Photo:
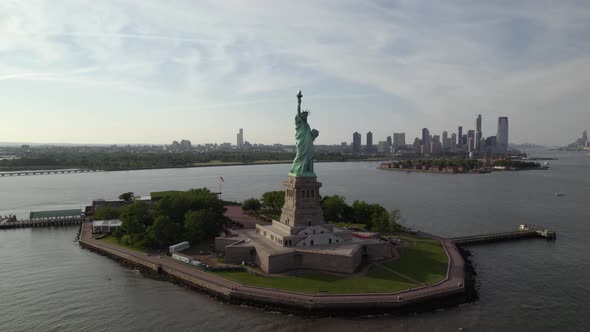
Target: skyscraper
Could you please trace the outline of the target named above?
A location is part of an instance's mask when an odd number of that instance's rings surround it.
[[[496,139],[496,145],[499,152],[507,152],[508,150],[508,134],[509,130],[508,123],[508,117],[499,117],[498,119],[498,123]]]
[[[456,148],[457,140],[457,134],[453,133],[451,136],[451,147],[450,145],[451,152],[454,152]]]
[[[433,155],[438,155],[440,154],[442,149],[442,145],[440,140],[440,136],[438,135],[434,135],[431,140],[430,153]]]
[[[398,148],[406,145],[405,138],[405,133],[394,133],[393,136],[393,146],[396,148]]]
[[[421,153],[421,149],[422,143],[421,141],[417,136],[414,141],[413,146],[415,153],[419,154]]]
[[[458,144],[461,145],[466,144],[463,141],[463,130],[462,126],[459,126],[458,129],[458,140],[459,138]]]
[[[429,130],[427,128],[423,128],[422,131],[422,146],[424,147],[422,153],[425,154],[429,154],[431,145],[430,136]]]
[[[476,144],[475,148],[476,150],[480,150],[481,149],[482,133],[482,128],[481,130],[482,124],[482,119],[481,114],[479,114],[476,121],[476,131],[475,140]]]
[[[447,131],[443,131],[442,138],[442,151],[444,151],[450,149],[450,140],[449,140]]]
[[[244,129],[240,128],[238,133],[237,136],[237,144],[236,144],[238,148],[242,148],[244,143],[243,136],[243,130]]]
[[[361,150],[361,134],[357,132],[354,132],[353,135],[352,150],[353,154],[360,154]]]
[[[366,150],[364,150],[368,153],[372,153],[373,151],[373,136],[372,132],[368,131],[366,135]]]
[[[468,151],[470,152],[474,151],[476,146],[475,139],[475,131],[473,130],[468,130],[467,137]]]

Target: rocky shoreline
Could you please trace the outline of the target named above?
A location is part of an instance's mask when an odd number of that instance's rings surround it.
[[[354,316],[403,314],[427,312],[455,307],[478,299],[476,276],[475,270],[470,259],[471,253],[465,248],[457,247],[465,262],[465,292],[457,294],[434,297],[398,307],[385,309],[377,307],[328,309],[321,309],[307,310],[299,306],[294,305],[270,304],[266,302],[247,298],[223,295],[206,287],[200,286],[164,272],[159,272],[139,264],[131,262],[119,256],[105,252],[90,246],[84,246],[84,248],[114,260],[122,266],[134,270],[139,270],[144,277],[159,281],[169,282],[206,295],[223,302],[236,305],[247,306],[270,312],[275,312],[313,317],[338,316]]]

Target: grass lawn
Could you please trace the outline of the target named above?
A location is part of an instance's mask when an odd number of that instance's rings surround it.
[[[401,249],[401,258],[395,261],[383,264],[385,266],[391,269],[408,276],[418,281],[431,284],[440,281],[446,277],[448,258],[441,244],[438,240],[427,239],[418,237],[399,236],[410,243],[410,247]]]
[[[247,272],[216,272],[216,274],[243,284],[292,291],[308,293],[317,293],[321,291],[325,291],[336,294],[355,293],[361,293],[394,292],[418,286],[390,272],[378,267],[372,267],[367,276],[351,277],[343,277],[320,273],[308,273],[297,276],[288,276],[264,277],[251,274]]]
[[[100,241],[102,241],[116,245],[130,249],[140,252],[144,253],[146,252],[145,250],[138,247],[130,246],[131,245],[126,245],[122,243],[119,243],[115,237],[111,235],[105,237],[100,239]]]
[[[355,228],[364,229],[366,228],[366,224],[351,223],[343,222],[337,222],[333,224],[337,226],[338,227],[351,227]]]

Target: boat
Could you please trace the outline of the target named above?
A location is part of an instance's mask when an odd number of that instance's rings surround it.
[[[556,197],[563,196],[565,196],[565,194],[560,192],[559,192],[555,194]]]

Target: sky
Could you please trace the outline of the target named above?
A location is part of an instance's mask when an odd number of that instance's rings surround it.
[[[483,137],[495,135],[498,116],[509,116],[511,143],[565,144],[580,136],[582,131],[590,128],[590,1],[411,1],[399,0],[349,1],[345,0],[301,1],[60,0],[42,1],[0,0],[0,142],[123,144],[128,143],[166,144],[173,140],[190,139],[194,144],[211,142],[235,144],[238,128],[244,128],[244,139],[253,143],[294,144],[294,122],[299,88],[304,92],[302,107],[310,110],[309,124],[321,132],[315,144],[351,143],[353,132],[373,132],[375,143],[397,132],[405,132],[408,144],[426,127],[434,134],[457,132],[458,125],[474,130],[477,114],[483,114]]]

